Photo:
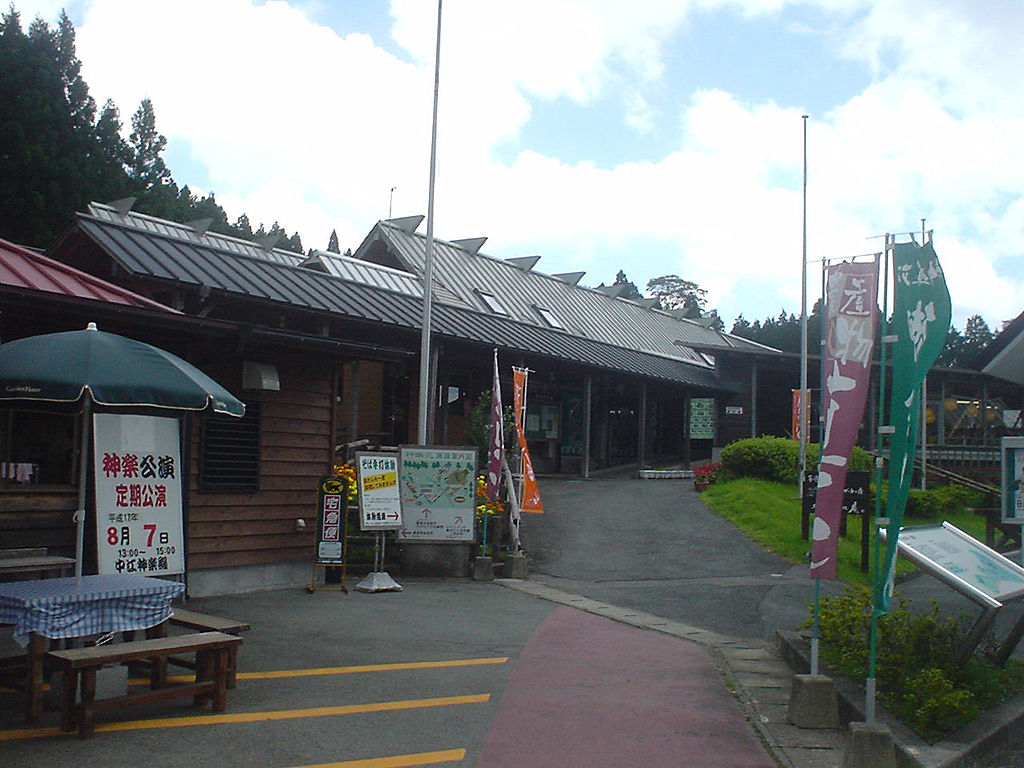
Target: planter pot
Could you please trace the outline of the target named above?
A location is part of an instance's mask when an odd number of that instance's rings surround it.
[[[708,482],[700,480],[694,480],[694,487],[695,491],[701,492],[707,488],[709,484]]]

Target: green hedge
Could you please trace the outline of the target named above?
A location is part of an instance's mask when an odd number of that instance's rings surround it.
[[[740,439],[726,446],[721,451],[722,468],[726,476],[732,478],[749,477],[787,483],[797,483],[800,469],[798,441],[786,438],[770,437]],[[853,471],[869,471],[873,469],[873,458],[860,447],[853,447],[849,469]],[[807,467],[811,469],[817,465],[820,447],[816,444],[807,444]]]

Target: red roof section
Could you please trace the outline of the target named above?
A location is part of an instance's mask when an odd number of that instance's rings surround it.
[[[60,294],[65,296],[180,314],[178,311],[49,258],[33,251],[0,238],[0,287],[4,287]]]

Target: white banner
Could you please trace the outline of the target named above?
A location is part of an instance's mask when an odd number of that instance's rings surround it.
[[[94,415],[94,475],[97,518],[98,573],[135,573],[158,576],[184,573],[184,548],[179,421],[173,418],[101,413]]]

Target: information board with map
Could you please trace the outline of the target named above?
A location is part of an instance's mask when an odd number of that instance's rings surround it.
[[[1024,594],[1024,568],[946,522],[939,525],[904,528],[899,535],[898,546],[903,555],[948,583],[962,593],[982,604],[997,606]]]
[[[477,465],[477,452],[475,448],[461,448],[418,446],[401,446],[399,452],[399,479],[402,513],[402,525],[398,532],[398,538],[403,541],[454,542],[474,541],[474,496]]]

